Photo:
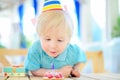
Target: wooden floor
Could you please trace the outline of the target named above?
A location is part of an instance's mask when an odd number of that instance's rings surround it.
[[[120,74],[109,74],[111,73],[107,74],[101,74],[103,73],[94,74],[96,73],[92,73],[90,74],[81,74],[81,77],[79,78],[66,78],[63,80],[120,80]],[[5,79],[5,77],[0,76],[0,80],[44,80],[42,78],[38,77],[30,77],[30,79],[27,77],[10,77],[7,79]]]

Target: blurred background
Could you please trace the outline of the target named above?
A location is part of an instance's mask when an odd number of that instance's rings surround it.
[[[120,11],[120,0],[60,0],[63,6],[70,14],[73,20],[75,28],[73,37],[71,41],[71,43],[76,43],[80,45],[85,51],[102,51],[104,59],[105,69],[106,69],[111,72],[120,73],[120,63],[119,65],[120,58],[119,60],[120,54],[120,19],[119,15]],[[29,48],[30,46],[38,37],[36,33],[36,28],[35,23],[36,25],[36,20],[41,11],[41,8],[43,4],[43,0],[0,0],[0,48],[16,49],[23,48]],[[90,72],[92,71],[87,70]]]

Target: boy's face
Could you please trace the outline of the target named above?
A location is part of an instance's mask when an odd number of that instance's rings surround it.
[[[70,39],[67,32],[64,31],[66,30],[60,29],[58,30],[54,29],[50,29],[52,30],[48,30],[47,33],[41,36],[40,35],[40,39],[42,47],[42,48],[48,55],[52,57],[56,57],[64,51],[66,47],[70,40]]]

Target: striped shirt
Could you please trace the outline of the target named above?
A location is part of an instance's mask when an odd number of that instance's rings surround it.
[[[85,62],[86,60],[86,56],[82,50],[76,45],[75,44],[73,45],[74,44],[69,44],[65,50],[65,51],[55,58],[49,56],[42,50],[41,46],[40,41],[36,41],[29,49],[28,54],[26,57],[24,66],[26,71],[27,72],[32,70],[36,70],[42,68],[51,69],[51,67],[52,65],[50,64],[54,63],[54,68],[57,69],[58,69],[64,66],[69,65],[73,66],[79,62]]]

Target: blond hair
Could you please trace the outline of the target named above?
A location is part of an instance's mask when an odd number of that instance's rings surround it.
[[[51,29],[56,29],[56,30],[60,28],[62,28],[64,30],[66,30],[66,32],[70,38],[71,38],[71,37],[73,33],[73,27],[72,20],[68,14],[64,11],[60,10],[49,10],[51,11],[42,12],[38,18],[37,26],[36,30],[37,28],[37,32],[39,36],[46,34],[47,31]],[[59,26],[59,25],[63,25],[60,27]]]

